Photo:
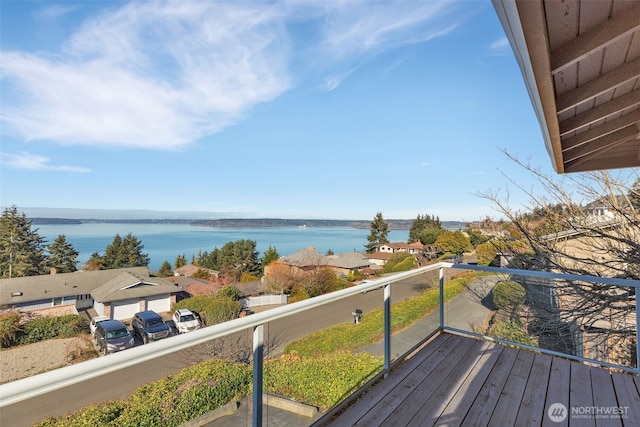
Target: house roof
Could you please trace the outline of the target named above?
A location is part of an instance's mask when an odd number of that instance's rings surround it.
[[[124,273],[129,273],[133,276],[155,281],[159,279],[149,277],[149,271],[147,267],[134,267],[131,268],[91,271],[78,271],[71,273],[62,273],[6,279],[0,279],[0,305],[9,305],[47,299],[86,294],[91,294],[96,289]],[[176,292],[176,287],[171,284]]]
[[[545,141],[545,145],[557,172],[562,173],[634,167],[640,166],[640,2],[620,0],[595,1],[589,0],[491,0],[516,57]]]
[[[95,301],[100,303],[116,301],[128,299],[170,294],[182,290],[178,287],[160,278],[142,277],[128,272],[124,272],[94,289],[91,294]]]
[[[366,257],[362,253],[356,252],[347,252],[345,253],[337,254],[326,256],[327,260],[326,265],[333,267],[349,269],[351,270],[370,267],[370,263]]]
[[[314,247],[308,247],[298,251],[291,255],[281,257],[280,261],[287,264],[299,267],[316,266],[321,266],[327,264],[327,257],[323,255],[318,253]]]
[[[216,275],[220,273],[215,270],[208,269],[191,264],[186,265],[178,268],[174,270],[174,273],[183,276],[191,277],[192,276],[199,271],[206,271],[212,275]]]

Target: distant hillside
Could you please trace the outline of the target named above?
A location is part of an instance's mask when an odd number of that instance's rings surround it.
[[[371,220],[292,219],[270,218],[234,218],[207,220],[175,219],[77,219],[55,218],[43,218],[37,217],[30,219],[34,225],[48,225],[94,223],[149,224],[187,224],[197,226],[204,226],[225,228],[248,228],[271,227],[351,227],[359,229],[369,229]],[[395,219],[385,220],[389,225],[389,230],[409,230],[414,220]],[[442,221],[443,227],[449,230],[465,229],[467,223],[455,221]]]

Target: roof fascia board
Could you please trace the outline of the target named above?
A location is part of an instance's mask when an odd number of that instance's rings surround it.
[[[541,128],[546,148],[554,168],[560,174],[565,173],[560,141],[558,120],[556,114],[555,93],[552,79],[544,6],[542,1],[491,0],[494,8],[512,48],[515,58],[519,65],[534,110]],[[532,51],[534,58],[528,53]]]

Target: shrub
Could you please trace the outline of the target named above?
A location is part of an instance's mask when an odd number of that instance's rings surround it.
[[[533,338],[529,336],[521,325],[515,321],[505,321],[497,323],[488,330],[488,335],[497,338],[526,345],[537,346],[538,343]]]
[[[364,353],[353,354],[349,352],[339,352],[331,355],[324,355],[319,357],[303,358],[295,353],[283,355],[280,359],[274,360],[266,363],[264,377],[265,389],[270,391],[319,408],[324,411],[334,406],[355,390],[360,387],[380,371],[383,365],[383,358]]]
[[[192,419],[216,409],[231,401],[238,400],[250,394],[252,383],[252,368],[248,365],[219,360],[210,360],[185,369],[179,373],[141,387],[125,400],[108,402],[100,405],[94,405],[63,417],[51,418],[40,423],[38,427],[88,426],[95,427],[106,426],[131,427],[154,426],[178,426]]]
[[[417,267],[417,261],[413,255],[407,252],[397,252],[392,254],[386,264],[384,265],[383,270],[386,273],[391,273],[395,272],[408,271],[416,267]]]
[[[224,298],[207,296],[195,296],[182,300],[175,305],[175,310],[185,308],[189,309],[195,313],[204,313],[204,320],[206,325],[213,325],[237,318],[242,308],[240,301],[235,301],[228,298]]]
[[[64,315],[66,316],[48,317],[43,317],[27,322],[23,326],[22,330],[18,335],[18,344],[29,344],[52,338],[67,338],[76,336],[81,333],[87,331],[88,325],[88,321],[79,315]]]
[[[237,301],[241,299],[242,295],[241,291],[235,286],[231,285],[229,285],[222,288],[217,294],[216,292],[216,297],[223,298],[227,298],[232,300]]]
[[[12,312],[0,315],[0,347],[5,348],[11,347],[11,346],[16,344],[20,330],[20,314],[15,312]]]
[[[526,292],[522,285],[513,281],[499,281],[494,287],[492,292],[493,294],[493,299],[496,309],[511,312],[515,311],[520,306],[524,304]]]

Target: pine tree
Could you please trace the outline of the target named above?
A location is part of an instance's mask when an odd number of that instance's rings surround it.
[[[161,277],[168,277],[173,275],[173,271],[171,270],[171,266],[169,262],[165,260],[160,267],[158,271],[158,276]]]
[[[261,266],[264,272],[264,268],[269,265],[269,263],[276,260],[280,258],[280,257],[275,247],[273,247],[270,245],[266,251],[263,254],[261,261]]]
[[[387,237],[389,232],[389,228],[388,223],[384,220],[381,212],[378,212],[373,220],[370,225],[370,233],[367,238],[368,243],[365,247],[367,252],[371,252],[375,251],[376,247],[381,244],[389,243]]]
[[[68,242],[64,234],[57,236],[53,243],[47,246],[47,251],[49,252],[48,261],[49,267],[54,268],[60,273],[67,273],[77,271],[77,258],[79,254],[74,248],[73,245]]]
[[[183,253],[182,255],[177,256],[174,262],[174,268],[177,269],[186,265],[187,263],[186,257]]]
[[[44,252],[45,240],[38,235],[38,229],[32,229],[32,221],[27,219],[25,213],[19,213],[15,205],[4,210],[0,219],[0,278],[22,277],[42,274],[46,272],[46,256]]]
[[[136,237],[130,233],[122,239],[117,233],[111,244],[106,247],[104,256],[102,258],[102,268],[107,269],[112,269],[132,267],[143,266],[148,266],[150,260],[147,254],[142,253],[143,245]]]

